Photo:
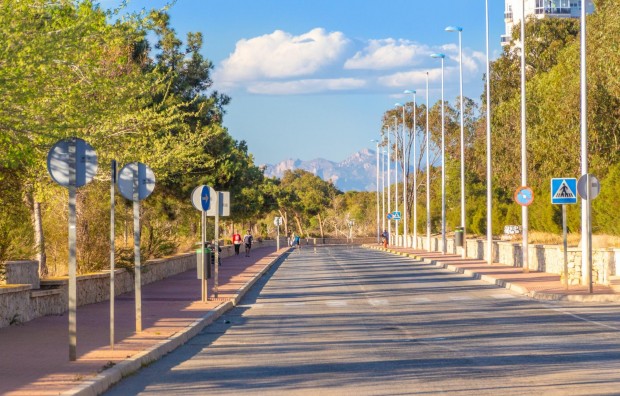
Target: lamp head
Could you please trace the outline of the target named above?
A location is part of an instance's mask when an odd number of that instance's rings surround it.
[[[394,107],[395,106],[397,108],[404,106],[400,103],[395,103]]]
[[[454,26],[449,26],[445,28],[446,33],[447,32],[462,32],[463,30],[463,28],[462,27]]]
[[[431,57],[437,59],[443,59],[445,58],[445,54],[439,53],[438,53],[431,54]]]
[[[406,90],[402,93],[407,94],[416,94],[416,90]]]

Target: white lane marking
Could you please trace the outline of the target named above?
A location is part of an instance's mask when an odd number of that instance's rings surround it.
[[[414,303],[429,303],[431,300],[429,298],[423,297],[418,297],[416,298],[411,298],[411,300],[410,301]]]
[[[472,298],[468,296],[454,296],[450,297],[450,300],[456,301],[471,300],[472,300]]]
[[[292,302],[288,303],[284,303],[284,306],[302,306],[306,305],[305,302]]]
[[[331,300],[333,301],[328,301],[327,300],[326,305],[332,307],[337,307],[346,306],[349,304],[345,301]]]
[[[614,330],[619,331],[620,331],[620,328],[609,325],[599,322],[587,319],[576,314],[557,308],[547,305],[544,306],[547,307],[547,308],[557,312],[571,316],[579,320],[600,326]]]
[[[389,305],[389,301],[385,299],[369,299],[368,301],[370,305],[375,306],[385,306]]]
[[[494,294],[490,296],[496,299],[509,299],[516,298],[516,296],[511,294]]]

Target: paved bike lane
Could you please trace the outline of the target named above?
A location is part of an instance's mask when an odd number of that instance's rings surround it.
[[[219,269],[219,297],[202,304],[200,282],[197,278],[195,269],[143,286],[142,291],[143,299],[142,314],[144,331],[135,334],[134,303],[133,292],[116,296],[115,323],[116,343],[113,351],[109,344],[109,301],[78,307],[77,316],[78,331],[77,340],[78,359],[74,362],[68,361],[68,343],[67,314],[42,317],[23,324],[0,329],[0,395],[12,395],[98,394],[125,376],[182,344],[235,305],[256,280],[290,249],[285,248],[277,252],[271,247],[253,249],[251,257],[241,255],[224,258]],[[208,288],[212,289],[212,279]]]

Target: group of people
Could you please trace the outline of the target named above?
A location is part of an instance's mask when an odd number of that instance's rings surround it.
[[[239,233],[235,231],[232,236],[232,240],[234,247],[235,251],[235,255],[240,255],[240,249],[242,242],[245,246],[245,256],[250,258],[250,253],[252,245],[253,237],[250,230],[248,228],[246,235],[242,238]]]
[[[245,256],[250,258],[250,253],[253,241],[253,237],[250,230],[247,230],[246,235],[242,238],[240,234],[236,231],[234,231],[231,239],[234,246],[235,255],[240,255],[240,248],[242,244],[245,246]],[[295,233],[289,236],[289,246],[296,248],[301,249],[300,236]]]

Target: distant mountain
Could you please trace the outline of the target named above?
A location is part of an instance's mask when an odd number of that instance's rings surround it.
[[[363,149],[341,162],[335,162],[320,158],[308,161],[288,159],[275,165],[265,164],[265,175],[269,177],[274,177],[281,178],[286,170],[303,169],[327,181],[331,180],[337,188],[343,191],[375,191],[376,187],[376,151],[369,149]]]

